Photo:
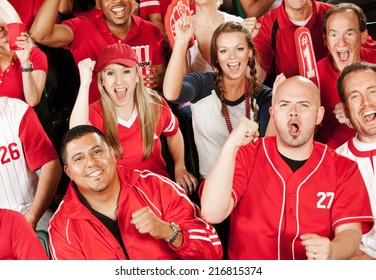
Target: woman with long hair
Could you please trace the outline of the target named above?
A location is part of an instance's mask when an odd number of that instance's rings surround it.
[[[229,134],[242,116],[258,121],[260,129],[260,134],[264,136],[269,120],[269,109],[271,101],[271,89],[259,83],[257,77],[257,52],[253,44],[251,35],[245,26],[237,22],[227,22],[219,25],[212,36],[210,50],[210,59],[214,72],[200,73],[191,73],[186,75],[182,66],[186,58],[186,51],[190,38],[194,35],[196,22],[194,17],[184,17],[176,22],[176,36],[175,45],[166,72],[163,89],[164,96],[171,102],[177,104],[191,102],[193,132],[199,159],[199,171],[202,178],[206,177]]]
[[[97,65],[98,79],[98,87],[102,98],[89,106],[88,98],[92,72],[96,62],[88,58],[78,63],[80,73],[81,83],[77,99],[70,118],[70,128],[77,125],[89,123],[104,132],[115,152],[118,164],[129,169],[147,169],[164,176],[168,176],[166,165],[162,155],[161,136],[166,136],[167,144],[174,163],[175,181],[185,189],[187,193],[191,193],[197,186],[197,180],[185,169],[183,138],[178,125],[178,121],[171,111],[165,100],[155,91],[144,86],[143,79],[137,56],[131,47],[125,44],[114,44],[106,47],[100,52]]]

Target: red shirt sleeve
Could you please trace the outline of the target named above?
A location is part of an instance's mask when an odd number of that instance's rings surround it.
[[[21,213],[13,211],[7,210],[1,210],[2,219],[6,222],[6,226],[10,240],[13,255],[15,259],[20,260],[48,260],[47,255],[40,242],[37,236],[29,224]]]
[[[35,171],[48,162],[57,158],[58,156],[51,142],[40,123],[36,114],[33,108],[29,107],[25,113],[21,121],[19,132],[19,136],[21,140],[23,147],[24,152],[28,166],[31,171]]]
[[[166,101],[162,97],[162,107],[160,119],[158,126],[161,130],[161,134],[168,137],[176,134],[179,128],[179,123],[177,118],[172,112]]]
[[[30,60],[33,64],[34,71],[35,70],[41,70],[47,73],[48,71],[48,63],[47,58],[44,52],[38,48],[33,48],[30,54]]]

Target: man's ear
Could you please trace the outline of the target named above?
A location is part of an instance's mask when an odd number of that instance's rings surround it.
[[[350,115],[349,110],[345,103],[342,102],[341,105],[342,103],[343,110],[346,118],[350,119]]]
[[[366,28],[365,31],[361,33],[361,43],[364,44],[367,42],[368,31]]]
[[[104,10],[102,8],[101,1],[99,0],[100,1],[96,1],[95,0],[96,4],[97,7],[95,7],[101,10]]]
[[[271,119],[274,115],[273,107],[271,105],[269,108],[269,113]]]
[[[325,110],[323,106],[320,106],[318,109],[317,119],[316,121],[316,125],[322,124],[321,123],[324,116]]]
[[[108,147],[110,148],[110,152],[115,162],[116,162],[116,157],[115,152],[112,146]]]
[[[69,167],[66,165],[63,166],[64,171],[71,180],[71,176]]]

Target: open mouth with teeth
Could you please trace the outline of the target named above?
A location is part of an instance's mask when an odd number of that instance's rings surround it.
[[[93,178],[98,176],[102,174],[103,170],[99,170],[92,172],[88,174],[88,176]]]
[[[236,72],[240,67],[240,63],[230,63],[228,64],[227,64],[229,69],[233,72]]]
[[[123,17],[125,12],[125,7],[122,7],[119,6],[115,7],[111,9],[112,13],[114,13],[116,17]]]
[[[347,51],[337,51],[337,55],[339,59],[341,62],[345,62],[349,59],[350,53]]]

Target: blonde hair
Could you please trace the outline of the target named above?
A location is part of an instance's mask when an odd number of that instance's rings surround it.
[[[140,67],[136,64],[135,68],[139,81],[136,85],[134,95],[134,102],[140,123],[144,150],[143,155],[143,160],[149,157],[154,148],[154,136],[158,121],[160,117],[162,102],[161,98],[158,93],[144,86]],[[110,144],[114,149],[116,157],[122,158],[123,152],[123,148],[120,144],[118,134],[118,124],[115,107],[114,103],[102,83],[102,72],[98,72],[98,88],[101,94],[102,112],[104,124],[104,133]]]
[[[22,22],[17,12],[11,4],[6,0],[0,0],[0,21],[2,21],[6,24],[15,22],[19,23],[23,23]]]

